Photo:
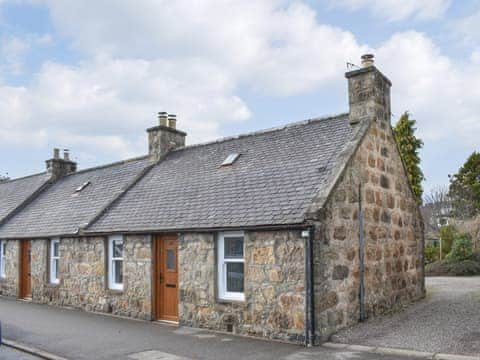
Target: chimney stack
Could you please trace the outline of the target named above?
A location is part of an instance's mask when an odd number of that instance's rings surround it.
[[[54,148],[53,153],[53,158],[46,161],[47,174],[48,172],[51,176],[51,179],[55,181],[71,173],[75,172],[77,168],[77,164],[69,159],[69,150],[65,149],[63,154],[64,156],[62,160],[60,157],[60,152],[58,148]]]
[[[391,111],[390,94],[391,83],[389,79],[378,70],[374,65],[374,55],[370,54],[366,54],[361,57],[362,68],[348,72],[345,75],[348,80],[349,110],[349,114],[350,124],[356,124],[365,121],[379,121],[382,127],[390,126]]]
[[[167,112],[158,112],[159,125],[148,129],[147,129],[149,145],[149,155],[156,160],[158,160],[167,154],[171,150],[185,146],[186,133],[176,129],[176,121],[177,123],[176,115],[171,114],[167,114]]]

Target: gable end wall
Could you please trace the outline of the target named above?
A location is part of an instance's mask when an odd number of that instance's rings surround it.
[[[335,332],[358,322],[360,315],[359,291],[360,283],[359,240],[359,202],[361,197],[363,211],[365,248],[365,303],[366,314],[369,318],[395,310],[424,296],[423,243],[423,225],[417,204],[414,198],[390,127],[384,122],[374,121],[336,186],[325,206],[317,211],[314,245],[314,281],[316,336],[318,341],[326,341]]]

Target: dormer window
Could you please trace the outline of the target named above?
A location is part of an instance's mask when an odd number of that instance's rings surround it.
[[[231,165],[237,160],[240,155],[241,154],[236,153],[232,153],[227,156],[227,157],[223,162],[221,165],[222,166],[227,166]]]

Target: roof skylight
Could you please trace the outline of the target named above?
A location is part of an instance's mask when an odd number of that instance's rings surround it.
[[[75,193],[79,193],[80,192],[87,187],[90,183],[90,181],[86,181],[88,182],[85,182],[81,185],[75,190]]]
[[[227,157],[223,162],[221,165],[222,166],[226,166],[231,165],[237,160],[240,155],[241,154],[236,153],[232,153],[227,156]]]

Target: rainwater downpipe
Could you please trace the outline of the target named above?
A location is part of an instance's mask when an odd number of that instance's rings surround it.
[[[360,321],[364,321],[366,319],[365,308],[365,265],[364,261],[365,257],[365,250],[364,227],[364,221],[362,203],[362,186],[360,182],[359,187],[359,248],[360,284],[359,292],[360,314]]]
[[[305,347],[313,346],[315,341],[315,325],[314,302],[314,288],[313,255],[313,249],[314,227],[312,226],[302,232],[302,236],[305,240],[305,285],[306,289],[305,324]]]

